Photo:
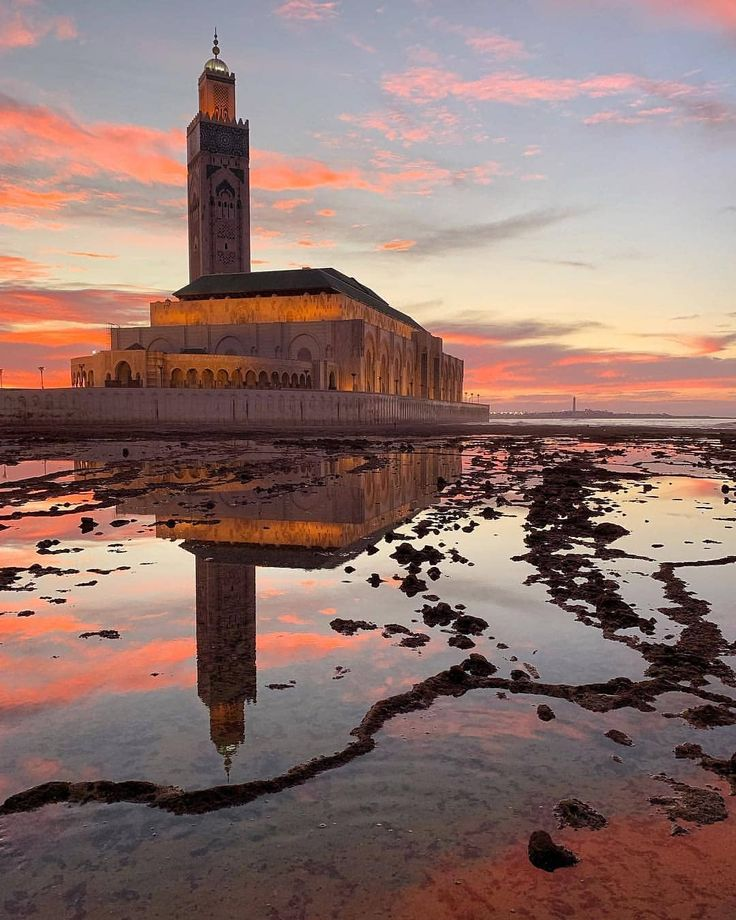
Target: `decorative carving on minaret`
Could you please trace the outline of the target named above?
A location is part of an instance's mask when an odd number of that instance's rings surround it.
[[[235,89],[235,76],[220,58],[219,42],[215,31],[212,57],[205,65],[199,80],[199,111],[187,130],[188,168],[188,199],[190,282],[210,273],[250,272],[249,126],[247,121],[236,120]]]

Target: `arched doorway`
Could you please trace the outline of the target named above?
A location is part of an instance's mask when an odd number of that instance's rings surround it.
[[[184,386],[185,382],[183,370],[180,368],[176,368],[171,371],[170,386],[174,388],[181,388]]]
[[[230,385],[230,379],[228,373],[225,369],[221,369],[217,371],[216,384],[218,388],[228,388]]]
[[[252,370],[248,370],[246,374],[245,381],[245,386],[248,388],[255,388],[257,384],[257,380],[255,372]]]
[[[127,387],[131,386],[132,380],[132,373],[130,365],[127,361],[122,361],[118,363],[115,372],[115,379],[119,386],[123,387]]]
[[[265,371],[261,371],[258,377],[258,388],[264,389],[269,387],[269,379],[267,374]]]
[[[284,388],[288,388],[289,386],[289,376],[286,372],[282,374],[281,382],[281,386]]]
[[[280,386],[280,378],[278,372],[273,372],[271,376],[271,383],[272,387],[277,388]]]
[[[187,371],[186,378],[186,386],[189,388],[194,388],[198,387],[199,381],[199,377],[196,369],[191,368]]]
[[[328,388],[331,390],[337,390],[336,381],[336,376],[334,371],[331,371],[329,375]]]
[[[208,368],[203,371],[201,380],[203,388],[213,388],[215,380],[213,371]]]

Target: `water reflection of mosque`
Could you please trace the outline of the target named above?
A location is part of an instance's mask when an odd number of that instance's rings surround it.
[[[383,468],[366,468],[364,458],[346,457],[306,464],[296,472],[304,480],[319,483],[305,488],[291,470],[291,483],[270,481],[241,481],[237,467],[226,469],[189,468],[163,475],[152,467],[142,470],[148,491],[118,506],[118,514],[155,514],[157,537],[183,541],[182,547],[194,555],[196,575],[196,625],[198,694],[210,713],[210,738],[224,758],[228,773],[234,752],[245,740],[245,708],[256,701],[256,570],[258,566],[307,570],[335,568],[354,557],[397,523],[409,519],[433,501],[439,476],[449,481],[459,477],[461,455],[451,448],[389,455]]]

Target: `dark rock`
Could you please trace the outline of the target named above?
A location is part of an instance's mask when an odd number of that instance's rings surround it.
[[[420,648],[427,644],[430,640],[430,636],[420,633],[411,633],[403,637],[399,644],[403,647],[412,648]]]
[[[407,635],[412,635],[412,632],[406,627],[400,624],[388,624],[384,626],[382,634],[384,638],[390,638],[398,634]]]
[[[92,518],[83,516],[80,520],[79,528],[82,534],[88,533],[94,530],[98,526],[98,522],[97,522]]]
[[[688,723],[699,729],[703,729],[736,724],[736,715],[731,710],[724,706],[717,706],[710,704],[706,704],[701,706],[691,708],[682,712],[681,715]]]
[[[669,785],[676,794],[672,796],[656,796],[650,798],[650,803],[661,807],[671,821],[685,821],[701,825],[712,824],[726,819],[728,815],[723,797],[716,790],[693,787],[664,776],[657,776],[658,780]]]
[[[377,573],[372,573],[367,580],[367,581],[372,587],[376,588],[382,583],[382,579],[380,577]]]
[[[577,856],[565,847],[554,843],[547,831],[538,830],[531,834],[528,845],[528,853],[530,862],[537,868],[547,872],[552,872],[561,868],[572,867],[580,861]]]
[[[121,638],[120,633],[114,629],[101,629],[103,630],[86,632],[80,634],[80,638],[98,637],[112,640]]]
[[[445,602],[440,601],[434,606],[427,605],[425,604],[421,611],[424,622],[428,627],[444,626],[448,626],[457,616],[456,612]]]
[[[593,536],[596,541],[607,543],[612,542],[624,536],[629,535],[630,531],[619,525],[609,522],[604,522],[597,525],[593,528]]]
[[[448,645],[462,650],[466,650],[475,647],[475,643],[469,637],[461,635],[450,636],[448,640]]]
[[[427,590],[426,582],[416,577],[416,575],[410,573],[401,581],[400,590],[405,593],[408,597],[412,597],[419,593]]]
[[[463,662],[462,666],[465,671],[473,676],[480,677],[490,676],[497,672],[498,669],[482,655],[478,653],[471,653],[467,659]]]
[[[548,722],[556,718],[554,711],[546,704],[540,704],[537,708],[537,714],[539,719],[545,722]]]
[[[467,614],[463,614],[456,619],[454,623],[454,628],[458,633],[474,635],[479,635],[489,626],[488,622],[481,618],[472,616]]]
[[[605,733],[605,736],[616,743],[625,746],[633,746],[634,742],[630,737],[623,732],[613,729]]]
[[[339,618],[335,618],[330,623],[331,628],[341,634],[350,636],[354,635],[360,630],[372,631],[378,628],[376,624],[361,620],[352,620]]]
[[[589,805],[576,798],[561,800],[554,808],[554,813],[558,819],[560,828],[568,826],[577,829],[587,828],[593,830],[598,830],[608,825],[605,817],[596,811]]]

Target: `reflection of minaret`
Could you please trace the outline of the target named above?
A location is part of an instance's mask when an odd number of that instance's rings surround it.
[[[196,557],[196,602],[198,694],[210,713],[210,733],[212,741],[223,756],[228,774],[233,755],[245,738],[245,703],[256,700],[256,613],[255,566],[218,559],[218,547],[210,546],[189,546]]]

